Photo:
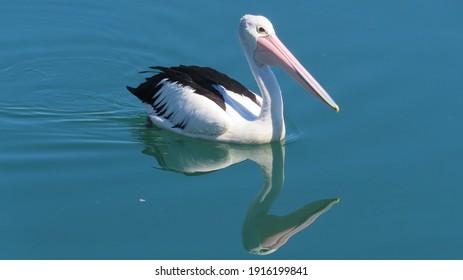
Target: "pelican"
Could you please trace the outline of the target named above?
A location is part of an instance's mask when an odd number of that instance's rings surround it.
[[[128,90],[142,101],[148,112],[149,118],[154,125],[186,136],[216,141],[250,144],[259,144],[283,140],[286,134],[283,113],[283,102],[280,88],[270,66],[278,66],[285,70],[290,76],[306,90],[338,112],[339,107],[328,94],[283,44],[278,38],[270,21],[262,16],[246,15],[241,18],[239,26],[239,38],[250,68],[260,90],[260,95],[253,93],[237,81],[222,73],[208,67],[190,66],[165,67],[159,66],[149,67],[157,73],[135,88],[127,86]]]

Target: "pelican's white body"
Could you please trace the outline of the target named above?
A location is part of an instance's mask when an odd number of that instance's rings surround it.
[[[285,135],[284,125],[281,121],[281,129],[275,136],[272,122],[268,122],[271,118],[262,119],[259,117],[262,110],[260,106],[249,99],[226,89],[222,87],[219,89],[225,99],[226,110],[223,110],[212,101],[206,97],[196,94],[192,88],[174,83],[166,83],[161,90],[168,91],[165,98],[160,101],[160,105],[166,104],[167,110],[166,114],[173,113],[171,120],[158,116],[150,104],[145,104],[150,120],[157,126],[188,136],[192,137],[226,142],[249,143],[268,143],[277,140],[283,139]],[[188,125],[183,128],[173,127],[175,123],[185,119],[188,119]],[[262,98],[256,94],[257,101],[262,105]]]

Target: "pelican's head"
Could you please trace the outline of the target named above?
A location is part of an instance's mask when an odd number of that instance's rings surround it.
[[[239,29],[239,34],[241,43],[245,51],[249,61],[255,63],[259,68],[265,65],[276,66],[280,66],[304,88],[316,97],[333,108],[338,112],[339,107],[322,87],[291,53],[278,38],[275,33],[272,23],[266,18],[262,16],[246,15],[241,18]]]
[[[244,15],[241,19],[240,23],[239,32],[240,38],[244,44],[250,47],[256,47],[257,40],[261,37],[270,35],[270,34],[274,35],[275,31],[272,24],[266,17],[262,16],[248,15]]]

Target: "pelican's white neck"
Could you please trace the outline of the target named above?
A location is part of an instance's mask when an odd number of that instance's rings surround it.
[[[283,102],[280,87],[273,72],[268,65],[263,65],[259,66],[254,59],[253,51],[250,51],[243,43],[243,48],[252,73],[260,90],[263,104],[262,105],[260,114],[257,122],[265,124],[265,127],[270,127],[272,130],[271,140],[274,141],[283,139],[285,135],[285,128],[283,112]]]

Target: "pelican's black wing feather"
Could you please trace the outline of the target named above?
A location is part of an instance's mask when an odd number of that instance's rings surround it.
[[[215,85],[219,85],[228,90],[244,96],[250,99],[257,104],[259,104],[255,95],[240,83],[226,75],[213,69],[208,67],[188,66],[181,65],[176,67],[170,67],[154,66],[149,68],[159,71],[158,73],[151,77],[146,78],[146,81],[140,84],[137,88],[127,87],[127,89],[145,103],[152,104],[156,101],[154,97],[157,91],[159,91],[162,86],[161,81],[165,79],[173,83],[177,83],[184,86],[188,86],[194,89],[195,93],[205,96],[217,104],[221,108],[225,111],[225,103],[223,95],[215,87]]]

